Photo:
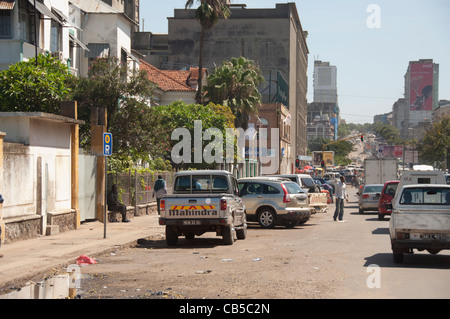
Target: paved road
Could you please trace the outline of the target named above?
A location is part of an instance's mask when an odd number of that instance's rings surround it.
[[[435,256],[424,252],[405,256],[405,262],[401,265],[393,263],[388,232],[388,220],[378,221],[376,212],[359,215],[354,188],[349,188],[350,200],[345,211],[344,222],[336,222],[332,220],[333,205],[328,213],[314,215],[306,225],[292,229],[280,227],[271,230],[261,229],[256,225],[250,226],[247,239],[238,241],[232,246],[222,245],[221,238],[208,233],[191,241],[180,239],[178,247],[168,247],[163,239],[145,241],[139,246],[100,256],[101,263],[83,268],[84,279],[83,298],[150,298],[160,295],[170,298],[243,298],[247,299],[364,298],[450,298],[450,256],[447,251]]]

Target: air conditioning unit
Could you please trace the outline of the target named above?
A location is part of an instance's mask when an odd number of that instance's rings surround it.
[[[63,61],[64,57],[63,59],[63,52],[61,51],[55,51],[51,53],[51,56],[56,58],[60,60],[61,61]]]

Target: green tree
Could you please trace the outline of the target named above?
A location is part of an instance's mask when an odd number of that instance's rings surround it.
[[[149,80],[144,70],[129,75],[126,66],[121,66],[117,58],[113,57],[108,57],[95,60],[92,64],[86,78],[79,78],[73,81],[74,99],[78,101],[79,109],[79,118],[87,123],[80,128],[80,138],[81,146],[90,149],[90,121],[91,109],[95,107],[105,107],[107,111],[107,131],[113,133],[114,143],[114,156],[126,161],[130,156],[132,161],[139,159],[148,160],[150,156],[159,155],[164,149],[164,131],[154,110],[148,106],[147,102],[151,99],[152,93],[155,87]]]
[[[222,132],[222,136],[226,137],[226,128],[234,128],[234,117],[229,108],[224,106],[211,103],[207,105],[195,104],[186,104],[180,100],[169,105],[163,105],[154,107],[158,117],[164,119],[163,123],[165,132],[170,132],[165,139],[170,142],[166,150],[166,158],[170,159],[172,148],[181,141],[171,139],[171,132],[177,128],[185,128],[189,130],[191,137],[191,150],[190,154],[194,154],[194,121],[199,120],[202,122],[202,130],[204,131],[209,128],[217,128]],[[204,163],[181,164],[176,165],[178,169],[195,168],[214,168],[216,164],[210,164]],[[202,150],[206,147],[204,146],[215,141],[203,141]],[[225,154],[226,141],[224,137],[224,153]]]
[[[67,66],[57,59],[47,54],[41,54],[37,57],[38,62],[36,66],[36,59],[32,58],[28,61],[15,63],[7,69],[0,72],[0,111],[19,112],[44,112],[60,114],[60,104],[61,100],[69,99],[71,95],[71,90],[68,83],[72,76],[68,70]]]
[[[422,141],[418,146],[420,159],[427,164],[434,165],[435,161],[443,170],[445,161],[445,157],[449,155],[450,149],[450,116],[445,116],[434,122],[429,130],[427,130]],[[448,161],[446,165],[449,165]]]
[[[208,83],[204,88],[206,98],[213,103],[229,106],[236,118],[235,127],[241,127],[245,130],[248,126],[248,115],[257,113],[257,105],[261,103],[261,95],[258,90],[258,85],[264,82],[264,78],[258,65],[254,61],[242,57],[238,58],[233,58],[228,61],[223,61],[221,66],[217,67],[214,72],[208,78]]]
[[[196,102],[201,105],[202,102],[202,81],[203,73],[202,75],[203,63],[203,53],[205,32],[213,28],[218,22],[222,18],[226,19],[230,16],[231,12],[229,8],[226,4],[227,0],[197,0],[197,3],[200,3],[200,6],[196,9],[195,14],[196,19],[199,20],[201,27],[201,31],[199,49],[199,67],[198,84],[198,88],[196,96]],[[185,9],[190,8],[194,4],[194,0],[187,0],[185,5]]]

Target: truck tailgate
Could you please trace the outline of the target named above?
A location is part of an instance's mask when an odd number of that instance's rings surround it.
[[[443,232],[450,233],[450,211],[447,209],[434,209],[432,210],[426,210],[416,211],[410,210],[403,212],[394,212],[391,218],[392,226],[393,228],[398,230],[403,229],[414,230],[418,230],[434,232]]]
[[[163,212],[162,211],[160,216],[168,219],[187,218],[197,219],[220,218],[221,209],[220,208],[221,202],[220,201],[223,195],[195,195],[195,197],[190,194],[178,194],[175,196],[165,196],[165,208]]]

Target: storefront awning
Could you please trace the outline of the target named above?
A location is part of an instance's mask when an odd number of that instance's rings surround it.
[[[85,50],[88,51],[90,51],[90,49],[83,43],[73,35],[69,33],[69,35],[70,39],[74,42],[79,46]]]
[[[56,15],[51,12],[51,10],[42,3],[37,1],[36,2],[33,0],[28,0],[30,4],[34,7],[35,3],[36,5],[36,9],[42,14],[49,17],[57,22],[62,25],[63,25],[63,23]]]

